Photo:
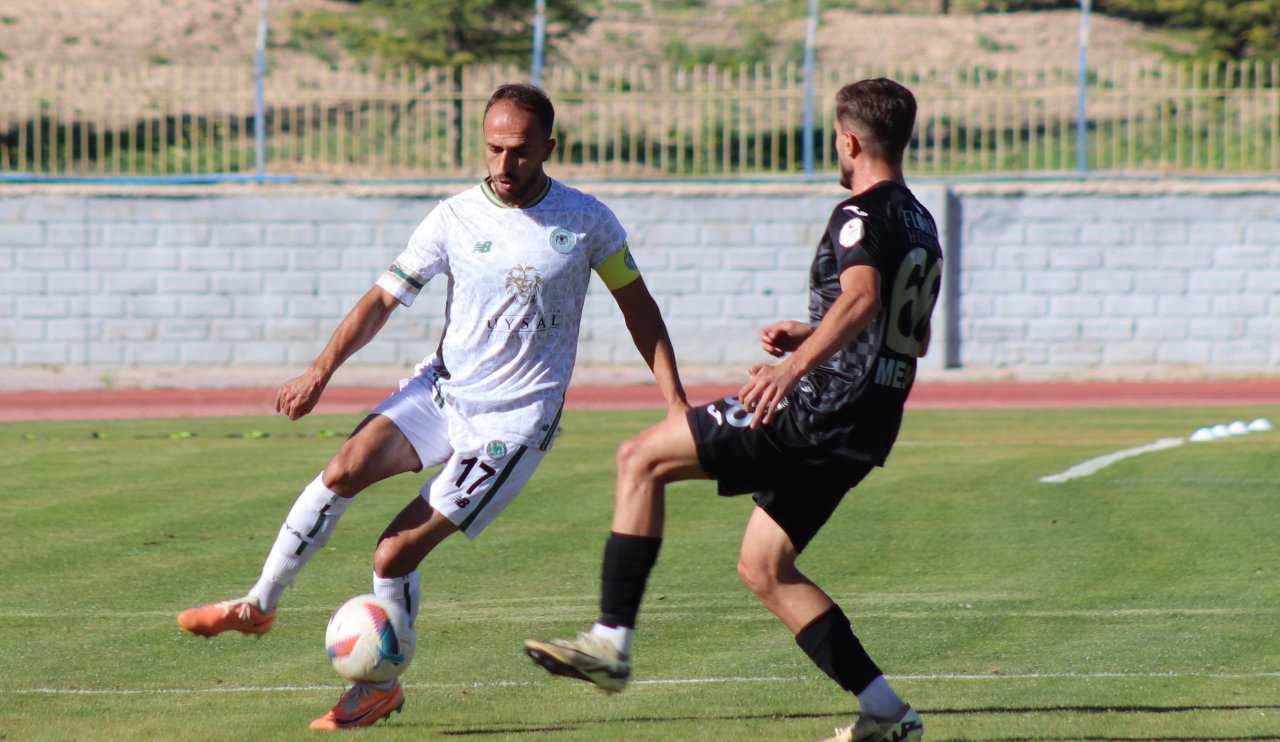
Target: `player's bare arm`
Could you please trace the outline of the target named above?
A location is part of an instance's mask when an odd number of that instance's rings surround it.
[[[673,414],[683,414],[689,407],[676,365],[674,349],[659,308],[641,277],[611,292],[622,313],[637,350],[651,370],[667,404],[669,412]]]
[[[744,406],[753,413],[751,428],[770,423],[777,406],[795,386],[803,376],[849,343],[863,331],[880,310],[879,287],[879,272],[873,267],[860,265],[848,268],[840,274],[841,293],[822,320],[806,339],[798,345],[792,355],[776,365],[759,364],[750,368],[751,378],[739,391],[739,397]]]
[[[286,381],[278,390],[275,409],[295,421],[311,412],[334,373],[341,364],[375,337],[400,302],[395,297],[375,285],[363,296],[338,325],[325,348],[302,375]]]
[[[762,349],[771,355],[781,358],[787,353],[794,352],[804,340],[808,338],[813,332],[813,327],[806,323],[792,320],[779,320],[768,325],[761,329],[760,340]]]

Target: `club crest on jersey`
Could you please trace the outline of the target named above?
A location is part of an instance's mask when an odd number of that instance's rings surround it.
[[[571,252],[575,246],[578,238],[576,234],[567,229],[558,227],[552,231],[549,241],[551,247],[557,252],[561,254],[567,254]]]
[[[508,294],[516,299],[520,305],[529,305],[537,301],[543,287],[543,277],[533,265],[516,265],[509,272],[506,277],[504,286]]]
[[[494,440],[485,445],[485,454],[492,460],[499,460],[505,457],[507,453],[507,447],[502,441]]]

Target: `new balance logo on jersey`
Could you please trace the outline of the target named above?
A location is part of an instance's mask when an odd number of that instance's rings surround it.
[[[493,244],[489,241],[475,242],[475,244],[472,250],[473,253],[481,254],[490,252]]]

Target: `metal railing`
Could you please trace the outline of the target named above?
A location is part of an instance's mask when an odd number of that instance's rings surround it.
[[[0,65],[0,175],[10,179],[31,176],[131,177],[248,175],[254,173],[254,78],[250,68],[138,68]],[[542,82],[557,105],[556,171],[601,178],[738,177],[794,176],[803,172],[804,71],[797,65],[763,65],[733,69],[652,67],[546,68]],[[394,67],[383,70],[274,69],[265,78],[265,174],[346,179],[422,179],[476,176],[485,168],[480,123],[484,103],[496,84],[528,78],[519,67],[477,66],[454,69]],[[1118,65],[1090,70],[1085,168],[1089,173],[1256,175],[1280,173],[1280,62],[1212,65]],[[885,75],[911,86],[920,101],[920,112],[907,166],[915,176],[1077,174],[1077,80],[1075,69],[899,69],[828,65],[817,67],[813,151],[819,171],[834,168],[832,95],[844,82]]]

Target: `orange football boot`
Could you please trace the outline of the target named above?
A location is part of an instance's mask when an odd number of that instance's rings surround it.
[[[177,622],[180,627],[194,634],[209,637],[231,630],[247,634],[261,635],[270,630],[274,622],[276,610],[266,611],[261,610],[255,598],[244,597],[226,601],[204,605],[182,611],[177,617]]]
[[[325,715],[311,722],[310,730],[337,730],[369,726],[399,710],[404,706],[404,690],[398,679],[390,689],[383,690],[372,684],[358,683],[344,693],[339,702]]]

